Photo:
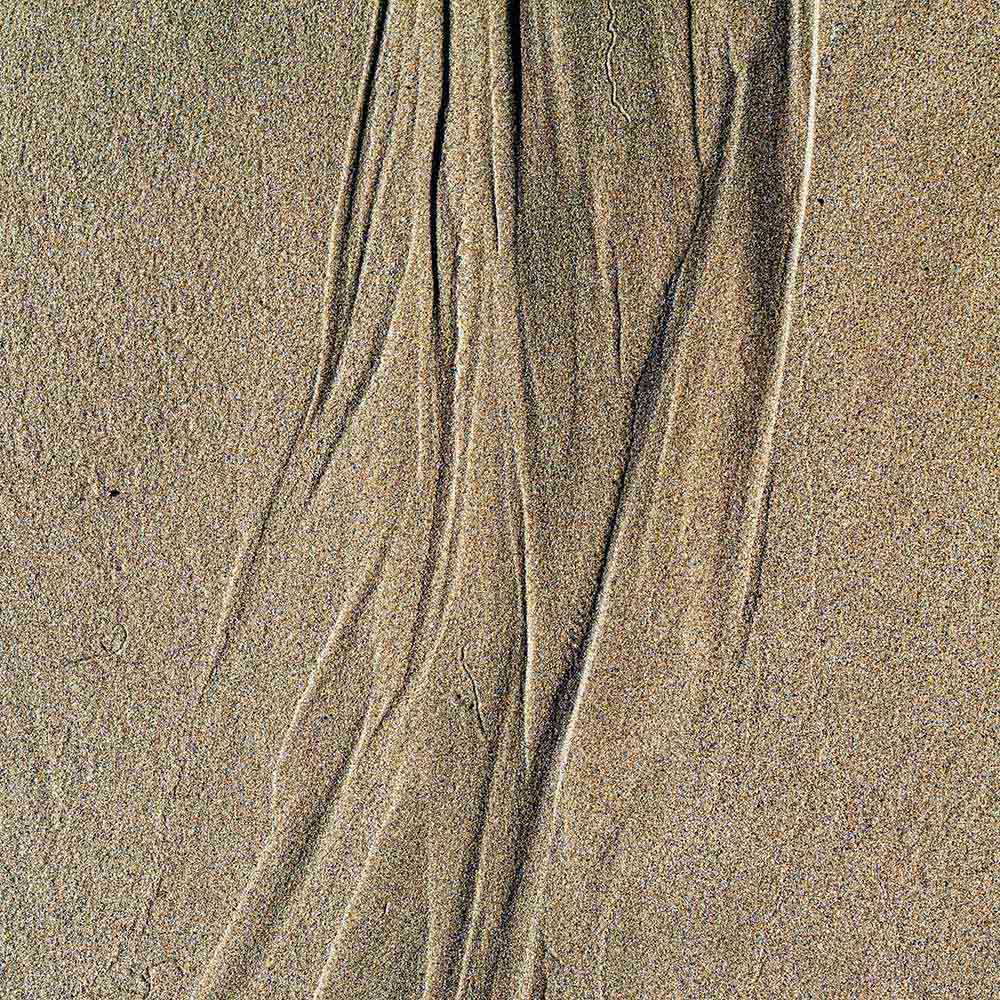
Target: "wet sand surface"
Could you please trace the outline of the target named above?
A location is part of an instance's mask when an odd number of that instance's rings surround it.
[[[997,167],[1000,14],[987,5],[719,0],[366,3],[14,5],[4,24],[2,169],[7,271],[1,332],[4,838],[0,842],[0,994],[14,998],[461,998],[465,1000],[714,997],[988,998],[1000,976],[997,611],[998,488]]]

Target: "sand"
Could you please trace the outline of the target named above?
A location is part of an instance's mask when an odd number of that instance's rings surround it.
[[[987,998],[1000,980],[997,613],[998,465],[997,136],[1000,132],[1000,14],[984,4],[780,0],[642,4],[624,0],[190,3],[14,4],[3,21],[4,310],[0,336],[3,836],[0,840],[0,994],[5,998],[568,1000],[627,998]]]

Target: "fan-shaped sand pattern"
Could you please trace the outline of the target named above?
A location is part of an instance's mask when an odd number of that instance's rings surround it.
[[[321,603],[327,635],[273,773],[273,830],[195,998],[570,998],[674,996],[697,985],[697,965],[731,961],[735,978],[750,976],[759,958],[760,931],[730,903],[730,886],[759,836],[740,788],[757,761],[753,737],[756,670],[748,659],[772,485],[772,437],[782,398],[809,168],[818,17],[814,2],[615,5],[616,92],[607,92],[607,4],[383,0],[372,8],[367,68],[359,83],[352,144],[331,241],[324,334],[313,394],[279,481],[237,567],[206,688],[206,700],[234,657],[260,657],[261,669],[281,669],[251,638],[279,593],[269,589],[262,551],[282,552],[289,537],[325,539]]]

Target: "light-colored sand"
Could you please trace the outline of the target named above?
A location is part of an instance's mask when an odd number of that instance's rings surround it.
[[[645,4],[615,0],[288,4],[15,5],[3,25],[4,304],[0,332],[3,839],[0,843],[0,995],[8,998],[575,1000],[586,998],[984,998],[1000,980],[997,611],[998,486],[997,161],[1000,15],[987,5],[723,0]]]

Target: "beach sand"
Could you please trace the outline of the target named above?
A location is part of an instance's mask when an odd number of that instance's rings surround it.
[[[646,3],[601,0],[209,4],[14,4],[4,23],[2,171],[7,270],[0,337],[3,837],[0,841],[0,995],[6,998],[569,1000],[625,998],[987,998],[1000,980],[996,851],[1000,836],[996,556],[1000,534],[997,137],[1000,133],[1000,15],[987,4],[783,0]]]

